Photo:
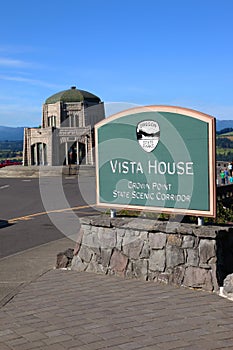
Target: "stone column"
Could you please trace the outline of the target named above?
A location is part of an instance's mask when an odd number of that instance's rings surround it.
[[[45,150],[44,143],[40,144],[42,145],[42,153],[41,151],[42,156],[41,163],[43,164],[40,164],[44,166],[45,164],[45,158],[44,154]]]
[[[77,155],[77,165],[79,165],[79,143],[80,142],[76,141]]]
[[[38,143],[36,143],[34,149],[34,160],[36,167],[38,164]]]
[[[69,155],[68,154],[68,144],[69,143],[65,142],[65,153],[66,165],[69,165],[68,160]]]
[[[93,159],[93,153],[92,144],[92,140],[91,135],[89,139],[88,138],[89,143],[89,147],[87,148],[89,148],[90,158],[90,165],[93,165],[94,164]]]
[[[88,138],[89,137],[85,136],[85,154],[86,164],[88,164]]]

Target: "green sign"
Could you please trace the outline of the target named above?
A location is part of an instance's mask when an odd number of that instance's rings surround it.
[[[97,205],[112,208],[126,208],[146,210],[170,213],[178,213],[202,216],[215,216],[216,207],[215,202],[215,119],[205,114],[191,110],[177,107],[157,106],[135,108],[121,112],[102,121],[96,125],[96,159],[97,181]]]

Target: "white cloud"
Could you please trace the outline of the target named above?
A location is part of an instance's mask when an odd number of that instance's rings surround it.
[[[27,61],[23,60],[0,56],[0,67],[6,68],[26,68],[39,69],[43,69],[48,68],[45,64],[34,62]],[[1,53],[1,49],[0,51]]]
[[[28,65],[26,62],[16,59],[6,58],[0,57],[0,66],[15,67],[19,68],[20,66],[20,68],[25,67],[29,66]]]
[[[47,83],[47,82],[35,79],[32,79],[19,76],[12,76],[4,75],[0,75],[0,80],[13,81],[25,83],[27,84],[39,86],[51,88],[59,89],[63,88],[60,86],[55,84]]]

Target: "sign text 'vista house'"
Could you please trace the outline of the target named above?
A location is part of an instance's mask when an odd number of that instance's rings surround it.
[[[149,106],[130,109],[116,114],[98,123],[95,128],[96,146],[97,192],[97,205],[112,208],[124,208],[154,211],[167,213],[196,215],[201,216],[216,216],[215,191],[215,118],[196,111],[179,107],[161,106]]]

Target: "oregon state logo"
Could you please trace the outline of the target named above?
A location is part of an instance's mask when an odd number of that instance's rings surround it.
[[[137,137],[138,142],[145,152],[152,152],[156,147],[159,141],[160,137],[160,129],[159,125],[156,121],[150,120],[146,120],[138,123],[136,131]]]

